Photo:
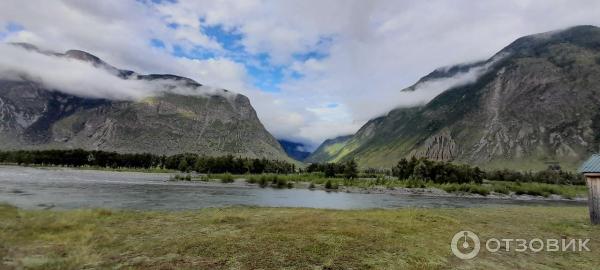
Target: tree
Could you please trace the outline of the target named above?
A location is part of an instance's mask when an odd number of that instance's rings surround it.
[[[409,163],[407,159],[406,158],[402,158],[397,164],[396,166],[392,168],[392,175],[397,177],[400,179],[407,179],[412,175],[413,171],[413,169],[409,167]]]
[[[415,178],[423,180],[427,180],[428,178],[429,173],[428,170],[426,163],[423,161],[421,161],[417,163],[413,170],[413,174],[412,174]]]
[[[325,177],[332,178],[330,177],[335,177],[336,173],[336,171],[335,164],[329,163],[325,165]]]
[[[199,173],[202,173],[206,171],[205,161],[203,157],[198,157],[200,158],[197,158],[195,163],[194,166],[194,170]]]
[[[357,178],[358,174],[357,164],[354,159],[351,159],[344,164],[344,177],[347,179],[352,179]]]
[[[185,157],[182,157],[180,160],[178,167],[178,170],[184,172],[189,172],[189,166],[187,162]]]

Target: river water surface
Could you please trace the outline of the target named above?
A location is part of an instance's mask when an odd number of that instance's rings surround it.
[[[22,208],[35,209],[111,208],[149,210],[179,210],[240,205],[276,207],[298,207],[344,209],[385,208],[426,207],[430,208],[441,207],[483,207],[509,205],[580,206],[586,205],[581,202],[555,201],[532,201],[497,199],[453,197],[438,197],[414,195],[374,194],[351,193],[301,189],[283,189],[261,188],[239,182],[230,184],[195,182],[176,182],[168,181],[170,174],[164,174],[94,171],[90,170],[52,169],[9,166],[0,166],[0,202],[5,202]]]

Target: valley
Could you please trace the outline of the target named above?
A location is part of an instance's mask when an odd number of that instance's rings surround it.
[[[0,269],[542,269],[596,269],[600,263],[600,86],[600,7],[591,1],[560,3],[537,1],[442,2],[356,1],[101,1],[6,1],[0,1]]]

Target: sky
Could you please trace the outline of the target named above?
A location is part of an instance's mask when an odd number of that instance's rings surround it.
[[[237,1],[201,0],[114,0],[92,1],[60,0],[2,0],[0,4],[0,42],[27,42],[44,49],[61,52],[71,49],[79,49],[92,53],[114,66],[142,73],[168,73],[189,77],[204,85],[227,89],[248,96],[266,128],[277,138],[305,143],[313,149],[325,139],[353,133],[367,121],[400,106],[410,106],[426,102],[445,89],[438,87],[434,90],[411,93],[400,92],[436,68],[489,58],[518,37],[583,24],[600,25],[600,0],[489,0],[485,1],[457,0],[404,1],[400,0],[241,0]],[[73,80],[56,74],[48,74],[48,80],[66,87],[104,82],[103,78]],[[27,68],[18,59],[30,58],[12,55],[10,49],[0,48],[1,57],[0,68],[17,67]],[[70,65],[53,65],[50,60],[30,59],[54,67],[54,73],[89,75]],[[123,84],[120,89],[133,89],[127,95],[135,97],[145,86]],[[116,93],[98,88],[98,94],[113,98]]]

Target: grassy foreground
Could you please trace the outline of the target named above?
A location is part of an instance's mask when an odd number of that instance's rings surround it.
[[[214,208],[183,212],[145,212],[102,210],[42,211],[21,210],[7,205],[0,205],[0,268],[63,269],[109,268],[162,269],[390,269],[592,269],[600,265],[600,226],[591,226],[587,218],[587,209],[583,207],[567,207],[563,208],[537,207],[450,209],[355,210],[349,211],[306,209],[233,207],[229,208]],[[449,244],[453,235],[460,230],[473,230],[482,238],[590,238],[590,252],[489,253],[483,249],[477,258],[467,261],[459,260],[451,254]]]

